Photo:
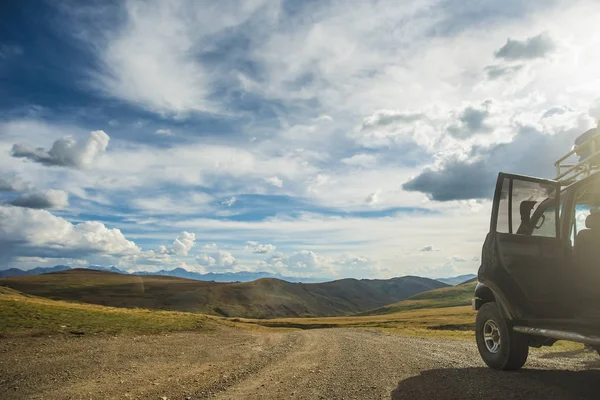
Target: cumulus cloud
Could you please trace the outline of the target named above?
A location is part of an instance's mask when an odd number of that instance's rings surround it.
[[[334,277],[342,275],[345,276],[359,276],[364,277],[373,275],[386,269],[380,267],[378,263],[364,256],[343,255],[335,258],[319,256],[315,252],[307,250],[302,250],[288,255],[281,253],[276,253],[269,257],[259,263],[259,268],[297,276],[311,276]]]
[[[49,190],[42,192],[24,193],[9,203],[15,206],[37,209],[63,209],[69,205],[69,197],[67,192],[60,190]]]
[[[553,177],[554,173],[553,162],[571,148],[575,138],[587,129],[591,121],[587,116],[578,115],[575,126],[566,126],[561,131],[558,125],[551,125],[559,132],[544,133],[538,129],[544,129],[543,125],[538,127],[521,125],[515,127],[518,132],[511,142],[492,145],[488,147],[473,147],[467,157],[452,156],[444,160],[439,167],[427,168],[414,178],[403,184],[403,189],[407,191],[415,191],[425,193],[431,200],[442,201],[477,199],[487,199],[492,197],[498,172],[505,172],[549,178]],[[554,115],[554,123],[559,123]]]
[[[169,136],[174,136],[174,133],[169,129],[159,129],[154,132],[158,135]]]
[[[18,178],[14,176],[0,176],[0,192],[19,192],[27,190],[27,185],[23,181]]]
[[[283,181],[279,178],[277,176],[273,176],[265,179],[266,182],[276,187],[281,188],[283,187]]]
[[[380,110],[369,116],[364,118],[361,126],[356,130],[349,133],[349,136],[358,144],[370,149],[379,149],[412,142],[417,137],[431,136],[433,132],[432,124],[428,116],[421,112],[416,112],[405,110]]]
[[[203,266],[208,267],[215,269],[227,270],[234,269],[238,265],[238,261],[230,252],[224,251],[218,250],[220,251],[208,252],[202,253],[196,257],[197,263]]]
[[[275,246],[271,244],[263,244],[259,242],[255,241],[248,241],[247,243],[246,250],[253,252],[251,253],[260,254],[264,254],[268,253],[273,252],[276,250],[276,246]]]
[[[484,68],[486,75],[489,80],[493,80],[503,78],[508,78],[523,69],[523,65],[489,65]]]
[[[47,211],[18,207],[0,205],[0,258],[9,259],[19,256],[32,256],[54,258],[81,258],[96,255],[105,255],[116,256],[138,254],[141,250],[135,243],[126,239],[119,229],[110,229],[100,222],[90,221],[77,224],[73,224],[63,218],[55,216]]]
[[[368,195],[365,201],[368,205],[375,205],[379,200],[380,190],[378,190]]]
[[[26,144],[14,144],[11,152],[13,157],[20,158],[24,158],[48,166],[61,166],[81,169],[88,168],[94,164],[106,151],[110,137],[103,131],[92,131],[84,143],[79,143],[72,137],[66,137],[55,141],[51,148],[47,151],[42,148],[34,148]]]
[[[172,246],[172,250],[174,254],[179,255],[188,255],[188,252],[194,247],[196,238],[194,233],[190,233],[185,231],[183,231],[175,240]]]
[[[492,127],[486,124],[486,119],[490,116],[489,107],[492,102],[486,101],[478,108],[471,106],[466,107],[459,115],[456,121],[450,124],[447,129],[449,134],[458,139],[467,139],[476,134],[481,133],[487,133],[492,131]]]
[[[183,256],[187,256],[189,252],[195,245],[196,237],[194,233],[183,231],[179,235],[174,241],[172,245],[168,247],[166,246],[159,246],[159,253],[164,254],[176,255]]]
[[[529,60],[544,57],[556,48],[556,44],[549,35],[543,33],[536,36],[530,37],[524,40],[520,40],[508,39],[505,45],[495,52],[496,57],[511,61],[518,60]]]
[[[303,250],[289,255],[285,255],[282,253],[277,253],[261,262],[260,265],[264,267],[268,267],[280,271],[287,271],[301,274],[322,273],[324,268],[331,269],[326,267],[327,260],[322,257],[317,256],[313,251]]]

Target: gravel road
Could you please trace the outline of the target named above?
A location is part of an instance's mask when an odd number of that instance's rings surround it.
[[[332,329],[286,332],[250,332],[225,328],[209,333],[186,333],[146,336],[106,336],[0,339],[0,399],[11,399],[305,399],[596,399],[600,398],[600,359],[596,354],[579,352],[555,353],[535,352],[522,371],[508,373],[489,370],[481,362],[473,342],[460,340],[403,337],[369,330],[353,329]]]

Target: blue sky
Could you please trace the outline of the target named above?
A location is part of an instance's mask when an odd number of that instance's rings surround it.
[[[490,199],[498,170],[550,177],[553,159],[569,149],[575,136],[592,126],[599,113],[598,47],[595,20],[600,8],[594,1],[464,2],[455,0],[379,1],[135,1],[93,2],[28,0],[2,3],[0,22],[0,268],[66,265],[115,265],[128,270],[155,270],[181,267],[195,271],[270,271],[285,275],[325,277],[387,277],[411,274],[439,277],[475,272],[489,221]]]

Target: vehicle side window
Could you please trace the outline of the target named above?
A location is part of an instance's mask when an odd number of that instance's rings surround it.
[[[571,245],[575,244],[575,239],[577,235],[581,230],[585,229],[585,221],[587,217],[591,212],[591,207],[586,204],[575,204],[574,215],[572,219],[571,238]]]
[[[496,232],[530,236],[557,237],[556,204],[555,198],[557,194],[555,185],[545,182],[507,177],[503,179],[498,201],[498,211],[496,223]]]
[[[533,228],[531,235],[533,236],[556,237],[556,213],[554,207],[547,207],[544,211],[538,218],[534,223]]]
[[[502,233],[510,233],[509,214],[509,187],[510,181],[508,178],[504,178],[502,184],[499,203],[497,222],[496,231]]]

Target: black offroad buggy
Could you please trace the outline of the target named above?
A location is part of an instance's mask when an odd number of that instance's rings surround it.
[[[476,322],[476,338],[479,351],[486,364],[492,368],[506,370],[521,368],[526,361],[530,347],[550,346],[559,339],[583,343],[600,351],[600,171],[600,122],[595,132],[586,132],[586,141],[576,147],[556,162],[557,176],[552,180],[500,173],[496,185],[490,228],[484,243],[473,307],[478,312]],[[582,158],[570,164],[565,163],[577,155]]]

